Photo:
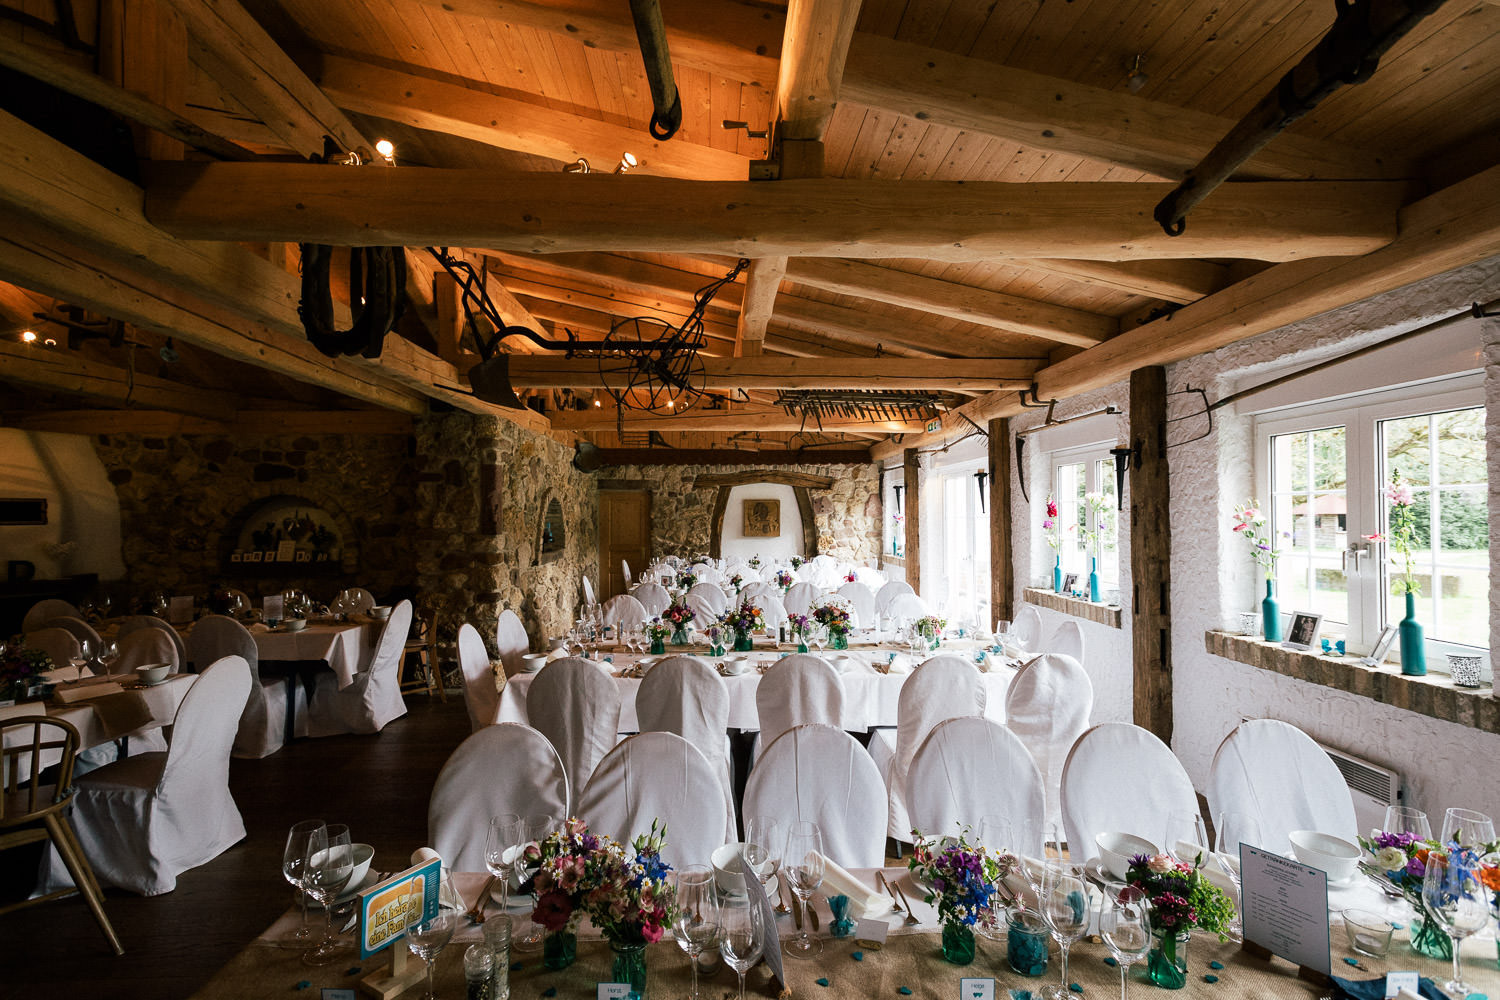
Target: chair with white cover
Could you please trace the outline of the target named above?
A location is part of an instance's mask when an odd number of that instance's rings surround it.
[[[1354,842],[1359,831],[1349,787],[1325,751],[1303,731],[1280,720],[1258,719],[1242,722],[1223,740],[1214,757],[1205,793],[1216,821],[1225,810],[1243,813],[1257,821],[1263,842],[1253,845],[1282,855],[1292,849],[1287,834],[1297,830],[1314,830]]]
[[[927,836],[959,836],[965,826],[977,832],[984,816],[1004,816],[1011,822],[1014,845],[991,845],[1031,853],[1042,843],[1045,796],[1041,772],[1020,738],[994,720],[975,715],[946,720],[934,727],[912,758],[906,782],[907,807],[912,827]]]
[[[97,657],[101,654],[103,645],[97,631],[82,618],[69,616],[60,616],[45,623],[45,628],[62,628],[72,633],[78,641],[86,658]]]
[[[82,647],[77,637],[70,630],[60,627],[42,627],[25,634],[23,641],[24,648],[38,650],[46,654],[52,662],[53,667],[65,667],[82,657]]]
[[[768,594],[756,599],[756,606],[761,610],[763,618],[768,629],[775,629],[788,620],[788,613],[780,597],[773,594]]]
[[[1180,762],[1163,742],[1147,730],[1127,723],[1109,722],[1090,728],[1075,743],[1064,764],[1061,793],[1063,824],[1071,858],[1082,860],[1097,857],[1096,835],[1107,832],[1127,833],[1147,840],[1161,848],[1168,817],[1172,812],[1199,812],[1195,789]]]
[[[1012,627],[1011,635],[1014,642],[1028,653],[1038,652],[1042,635],[1043,623],[1039,612],[1033,605],[1023,604],[1017,612]]]
[[[887,606],[885,613],[886,617],[899,621],[913,622],[932,613],[929,606],[925,600],[915,593],[898,593],[892,597]]]
[[[855,623],[861,627],[873,626],[875,619],[875,594],[865,584],[858,582],[847,582],[836,592],[851,603]]]
[[[702,752],[722,782],[729,815],[733,815],[730,757],[727,736],[730,708],[728,689],[716,670],[706,660],[690,655],[674,655],[659,661],[643,678],[635,698],[635,708],[641,732],[655,731],[670,732],[682,737]],[[727,840],[734,840],[733,829],[725,831]]]
[[[686,595],[689,599],[695,596],[702,598],[713,611],[714,616],[723,615],[728,603],[728,599],[720,585],[712,583],[698,583],[688,590]]]
[[[520,723],[500,723],[478,729],[460,743],[442,767],[433,788],[428,810],[429,844],[441,855],[446,865],[456,871],[485,871],[484,853],[490,819],[502,814],[566,816],[569,794],[567,779],[560,757],[545,736],[531,727]]]
[[[576,811],[576,795],[584,788],[598,763],[615,744],[621,710],[621,696],[614,681],[589,660],[577,657],[562,657],[547,664],[538,672],[527,693],[527,713],[531,724],[548,738],[562,760],[575,801],[570,804],[570,811]]]
[[[982,676],[972,663],[957,655],[942,654],[929,657],[902,682],[897,705],[898,727],[877,729],[872,735],[869,750],[888,790],[887,835],[899,843],[910,843],[912,826],[906,800],[907,777],[913,756],[934,726],[949,719],[985,714],[986,690]]]
[[[165,663],[171,664],[169,674],[175,675],[181,671],[183,661],[178,660],[178,647],[166,633],[159,629],[143,628],[119,637],[117,644],[118,656],[110,666],[111,674],[133,674],[137,667]],[[205,659],[205,664],[214,661]]]
[[[880,867],[884,862],[884,790],[878,771],[866,751],[850,735],[833,726],[808,723],[785,732],[766,747],[750,773],[743,800],[743,815],[747,823],[755,817],[775,817],[786,826],[799,821],[815,822],[821,829],[825,855],[846,869]]]
[[[631,570],[628,561],[622,559],[621,563],[624,582],[628,589],[633,583],[633,579]]]
[[[658,584],[648,582],[638,585],[630,594],[645,610],[648,617],[656,617],[661,615],[670,604],[670,596],[667,590]]]
[[[368,734],[378,732],[391,721],[407,712],[399,687],[399,672],[404,646],[413,614],[411,601],[403,600],[396,605],[377,640],[375,650],[369,665],[358,673],[346,688],[339,689],[337,676],[330,671],[319,671],[308,713],[308,735],[315,737],[345,733]]]
[[[498,714],[499,699],[494,672],[481,636],[472,625],[465,623],[459,627],[457,638],[458,661],[463,679],[463,697],[472,732],[493,724]]]
[[[501,611],[498,617],[496,629],[496,648],[507,678],[522,672],[524,665],[523,657],[529,652],[530,641],[523,624],[514,611],[508,608]]]
[[[1019,737],[1031,753],[1043,778],[1046,795],[1046,821],[1049,826],[1062,821],[1060,791],[1064,761],[1071,747],[1088,726],[1093,700],[1092,682],[1078,661],[1063,655],[1043,654],[1024,664],[1012,679],[1006,694],[1005,714],[1006,726]]]
[[[876,613],[882,616],[888,616],[890,603],[899,595],[916,593],[911,585],[903,580],[891,580],[880,587],[876,594]]]
[[[871,566],[861,566],[852,569],[857,581],[868,588],[873,596],[877,594],[887,582],[887,577],[885,573]]]
[[[722,584],[723,578],[721,571],[713,565],[705,563],[696,563],[688,570],[699,584],[706,583],[716,585]]]
[[[626,846],[638,835],[648,833],[654,820],[666,824],[667,838],[662,850],[662,860],[676,868],[690,864],[708,864],[712,851],[733,838],[733,818],[717,771],[697,748],[680,736],[669,732],[641,732],[622,741],[601,760],[582,792],[575,813],[587,823],[591,832],[612,837]]]
[[[252,686],[250,666],[240,657],[230,656],[211,664],[194,679],[175,716],[171,744],[166,751],[138,755],[106,765],[77,778],[73,821],[80,843],[100,883],[154,896],[174,890],[178,874],[210,861],[246,836],[246,828],[228,787],[229,761],[239,718]],[[49,886],[64,880],[55,851],[49,858]]]
[[[764,597],[774,597],[781,601],[782,591],[778,587],[771,583],[760,580],[755,580],[743,586],[739,595],[740,602],[750,599],[758,600]]]
[[[1068,656],[1082,663],[1084,659],[1084,637],[1080,624],[1075,621],[1064,621],[1058,625],[1045,644],[1044,652]]]
[[[694,618],[690,625],[700,629],[705,628],[721,615],[722,611],[715,611],[714,606],[703,594],[688,593],[682,599],[682,603],[694,612]]]
[[[176,662],[180,667],[174,668],[173,673],[189,663],[185,643],[180,634],[169,622],[159,617],[148,615],[139,615],[126,618],[121,624],[116,634],[116,643],[138,630],[150,628],[159,630],[166,634],[176,650]]]
[[[26,634],[41,628],[55,618],[64,617],[80,618],[81,614],[78,608],[69,602],[61,599],[44,599],[36,603],[28,610],[23,618],[21,631]]]
[[[596,603],[595,592],[592,583],[587,575],[582,575],[581,580],[582,592],[585,604],[591,606]]]
[[[637,599],[630,595],[615,595],[604,604],[604,621],[607,626],[620,627],[632,627],[637,626],[653,617]],[[507,665],[508,674],[512,671]]]
[[[229,656],[240,656],[249,666],[253,682],[239,719],[233,750],[234,756],[254,759],[263,758],[280,750],[285,742],[288,684],[296,697],[295,719],[300,733],[306,732],[307,708],[305,687],[294,677],[260,676],[258,669],[258,649],[254,638],[242,624],[230,617],[211,614],[198,621],[188,639],[189,656],[195,665],[204,666]]]
[[[812,583],[800,582],[792,585],[787,591],[782,603],[789,613],[808,614],[814,605],[821,600],[825,592],[822,587]]]
[[[827,661],[816,655],[793,653],[776,661],[761,678],[756,690],[756,700],[761,746],[765,746],[792,727],[812,723],[825,723],[839,728],[843,727],[845,693],[843,679]]]

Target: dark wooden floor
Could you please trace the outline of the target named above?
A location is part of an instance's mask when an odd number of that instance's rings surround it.
[[[426,817],[430,788],[445,759],[470,730],[461,700],[451,697],[445,706],[420,695],[408,698],[409,713],[378,735],[301,740],[265,760],[231,762],[230,786],[248,829],[248,838],[210,863],[179,876],[175,892],[149,899],[118,891],[107,891],[106,908],[127,952],[116,958],[78,896],[0,916],[0,998],[64,997],[159,1000],[189,996],[292,903],[291,891],[280,876],[280,858],[288,826],[311,816],[348,824],[355,839],[375,847],[375,868],[399,868],[414,849],[426,843]],[[34,874],[35,856],[22,849],[0,855],[7,899],[14,898],[14,886]]]

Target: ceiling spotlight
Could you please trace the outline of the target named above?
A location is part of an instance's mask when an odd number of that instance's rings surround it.
[[[619,174],[623,174],[638,166],[638,160],[633,154],[627,151],[623,153],[619,162],[612,173]]]
[[[1149,76],[1140,69],[1143,58],[1143,54],[1137,54],[1133,60],[1130,73],[1126,79],[1127,90],[1131,93],[1137,93],[1143,89],[1149,80]]]
[[[169,337],[164,345],[159,349],[158,354],[161,360],[166,363],[175,363],[180,360],[180,356],[173,343],[173,339]]]
[[[602,402],[597,398],[593,400],[593,405],[597,408],[602,407]]]
[[[44,340],[44,346],[51,347],[56,347],[57,343],[56,339],[49,337]]]
[[[25,343],[34,343],[37,339],[37,334],[33,331],[28,329],[22,331],[20,335],[21,341]]]
[[[389,165],[394,165],[394,145],[389,139],[379,139],[376,143],[376,151],[380,157],[384,159]]]
[[[586,174],[590,172],[591,168],[589,162],[586,158],[580,156],[578,159],[571,163],[565,164],[562,169],[564,173],[579,173]]]
[[[670,409],[675,407],[675,400],[668,398],[666,406]]]

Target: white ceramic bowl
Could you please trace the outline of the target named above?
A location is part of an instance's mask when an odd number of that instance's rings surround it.
[[[731,842],[716,848],[711,855],[711,862],[717,886],[721,892],[727,895],[742,896],[746,891],[743,875],[739,870],[738,859],[745,846],[744,842]]]
[[[378,605],[370,608],[368,612],[369,617],[378,620],[388,620],[392,612],[392,606],[384,606]]]
[[[1324,870],[1330,883],[1344,883],[1355,874],[1362,852],[1358,845],[1331,835],[1311,830],[1298,830],[1288,834],[1296,859],[1308,866]]]
[[[346,892],[352,891],[362,886],[370,869],[374,851],[371,845],[360,843],[350,845],[355,865],[346,888]]]
[[[283,631],[290,632],[295,632],[303,630],[307,627],[307,620],[302,618],[290,618],[281,620],[280,627]]]
[[[157,663],[144,665],[135,668],[138,680],[143,683],[150,685],[158,684],[165,680],[171,669],[171,663]]]
[[[1105,868],[1117,879],[1124,880],[1132,857],[1141,854],[1149,856],[1159,853],[1157,846],[1141,837],[1119,832],[1107,832],[1096,835],[1095,841]]]
[[[522,670],[527,673],[533,673],[541,669],[547,663],[547,654],[541,653],[527,653],[522,656],[523,665]]]
[[[728,675],[739,675],[748,672],[751,667],[751,662],[748,657],[740,656],[726,658],[723,662],[724,672]]]

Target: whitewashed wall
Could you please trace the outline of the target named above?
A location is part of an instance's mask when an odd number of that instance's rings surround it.
[[[123,574],[119,500],[89,436],[0,429],[0,495],[16,498],[45,498],[48,502],[48,524],[39,526],[0,526],[0,579],[9,560],[32,561],[38,579],[54,579],[73,574],[97,573],[104,580],[119,579]]]
[[[747,560],[757,555],[764,561],[782,561],[793,555],[803,555],[802,521],[793,487],[779,484],[758,483],[733,487],[728,498],[722,532],[722,556],[727,559],[737,557]],[[780,502],[780,525],[777,537],[745,537],[744,530],[745,503],[769,498]]]

